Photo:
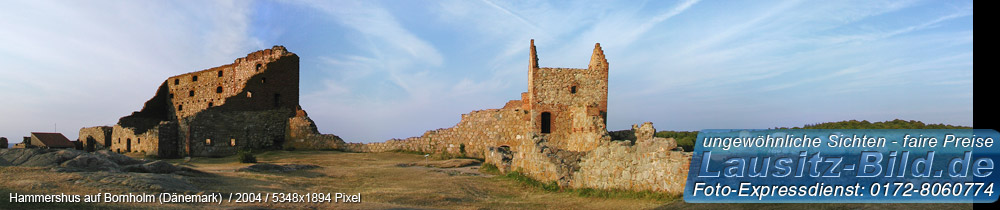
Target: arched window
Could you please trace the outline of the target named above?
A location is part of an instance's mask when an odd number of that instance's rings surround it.
[[[189,96],[193,96],[192,97],[195,95],[195,91],[191,90],[189,92]]]
[[[577,86],[572,86],[571,89],[571,93],[574,94],[577,92]]]
[[[262,65],[263,64],[258,64],[260,63],[256,64],[255,71],[259,71],[261,69]]]
[[[181,111],[183,110],[183,105],[178,105],[178,109],[176,110]]]
[[[222,77],[223,75],[223,71],[221,70],[219,71],[218,72],[218,77]]]
[[[192,79],[192,81],[198,81],[198,76],[193,76]]]
[[[213,102],[209,102],[208,105],[208,107],[213,107]]]
[[[218,88],[217,86],[216,92],[218,93],[222,93],[223,91],[223,87],[219,86]]]

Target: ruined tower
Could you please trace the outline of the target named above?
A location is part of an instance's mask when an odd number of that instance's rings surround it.
[[[290,131],[289,121],[296,116],[299,106],[299,57],[279,45],[272,48],[258,51],[237,59],[231,64],[169,77],[160,85],[153,98],[146,102],[142,110],[121,118],[111,131],[110,150],[117,152],[138,152],[165,157],[190,156],[222,156],[234,154],[240,149],[280,148]]]
[[[589,64],[587,69],[539,67],[536,48],[532,39],[530,46],[529,65],[529,81],[528,92],[522,94],[522,108],[530,113],[529,119],[534,132],[546,136],[549,141],[572,151],[584,151],[592,149],[606,133],[607,101],[608,89],[608,63],[601,48],[599,43],[596,44]]]

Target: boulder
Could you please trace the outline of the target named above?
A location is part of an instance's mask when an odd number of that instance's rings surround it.
[[[117,164],[107,159],[97,155],[89,154],[82,154],[70,160],[64,162],[59,166],[66,168],[70,168],[77,169],[81,171],[102,171],[115,172],[120,171],[120,166]]]
[[[48,152],[34,155],[27,160],[20,164],[20,166],[29,166],[38,167],[57,166],[63,162],[75,158],[84,152],[73,150],[59,150],[53,151],[49,150]]]
[[[147,172],[152,173],[161,173],[159,174],[167,173],[171,173],[182,169],[169,163],[159,160],[157,160],[149,163],[142,164],[142,168],[144,168]]]
[[[116,153],[106,150],[102,150],[93,153],[96,155],[102,156],[111,161],[119,165],[126,166],[124,165],[129,165],[145,163],[145,161],[141,160],[134,159],[130,157],[120,154]]]
[[[43,153],[43,149],[25,149],[12,149],[0,150],[0,159],[4,159],[9,162],[13,165],[20,165],[28,160],[32,157]]]

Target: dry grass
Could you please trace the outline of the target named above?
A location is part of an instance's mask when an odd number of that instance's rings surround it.
[[[585,197],[572,192],[550,192],[537,187],[525,186],[522,182],[501,177],[495,177],[458,175],[434,168],[422,167],[398,167],[399,164],[424,161],[424,156],[407,153],[348,153],[332,151],[270,151],[256,154],[258,162],[277,164],[316,164],[322,168],[286,173],[269,173],[235,172],[236,169],[252,165],[240,163],[235,156],[220,158],[194,158],[184,164],[182,159],[167,160],[217,175],[209,177],[195,177],[190,179],[193,184],[206,192],[241,193],[335,193],[362,194],[362,203],[264,203],[242,204],[225,203],[221,205],[170,204],[166,205],[154,204],[12,204],[1,198],[0,208],[29,209],[39,208],[50,209],[113,209],[117,208],[140,209],[168,209],[183,208],[228,209],[246,207],[256,207],[286,209],[374,209],[407,208],[462,209],[651,209],[656,207],[671,209],[799,209],[803,208],[842,209],[896,208],[901,209],[938,209],[971,208],[971,205],[937,204],[910,204],[894,205],[860,204],[687,204],[679,200],[671,201],[623,197]],[[96,189],[74,184],[80,178],[80,174],[51,172],[43,168],[13,167],[0,167],[0,196],[10,192],[25,193],[54,193],[83,194],[103,192],[122,193],[141,193],[127,189]]]

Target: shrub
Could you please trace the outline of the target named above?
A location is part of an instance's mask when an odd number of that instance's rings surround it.
[[[248,150],[242,150],[238,152],[238,158],[241,163],[256,163],[257,161],[254,155]]]
[[[479,170],[484,173],[497,175],[500,174],[499,168],[493,164],[489,163],[483,163]]]

